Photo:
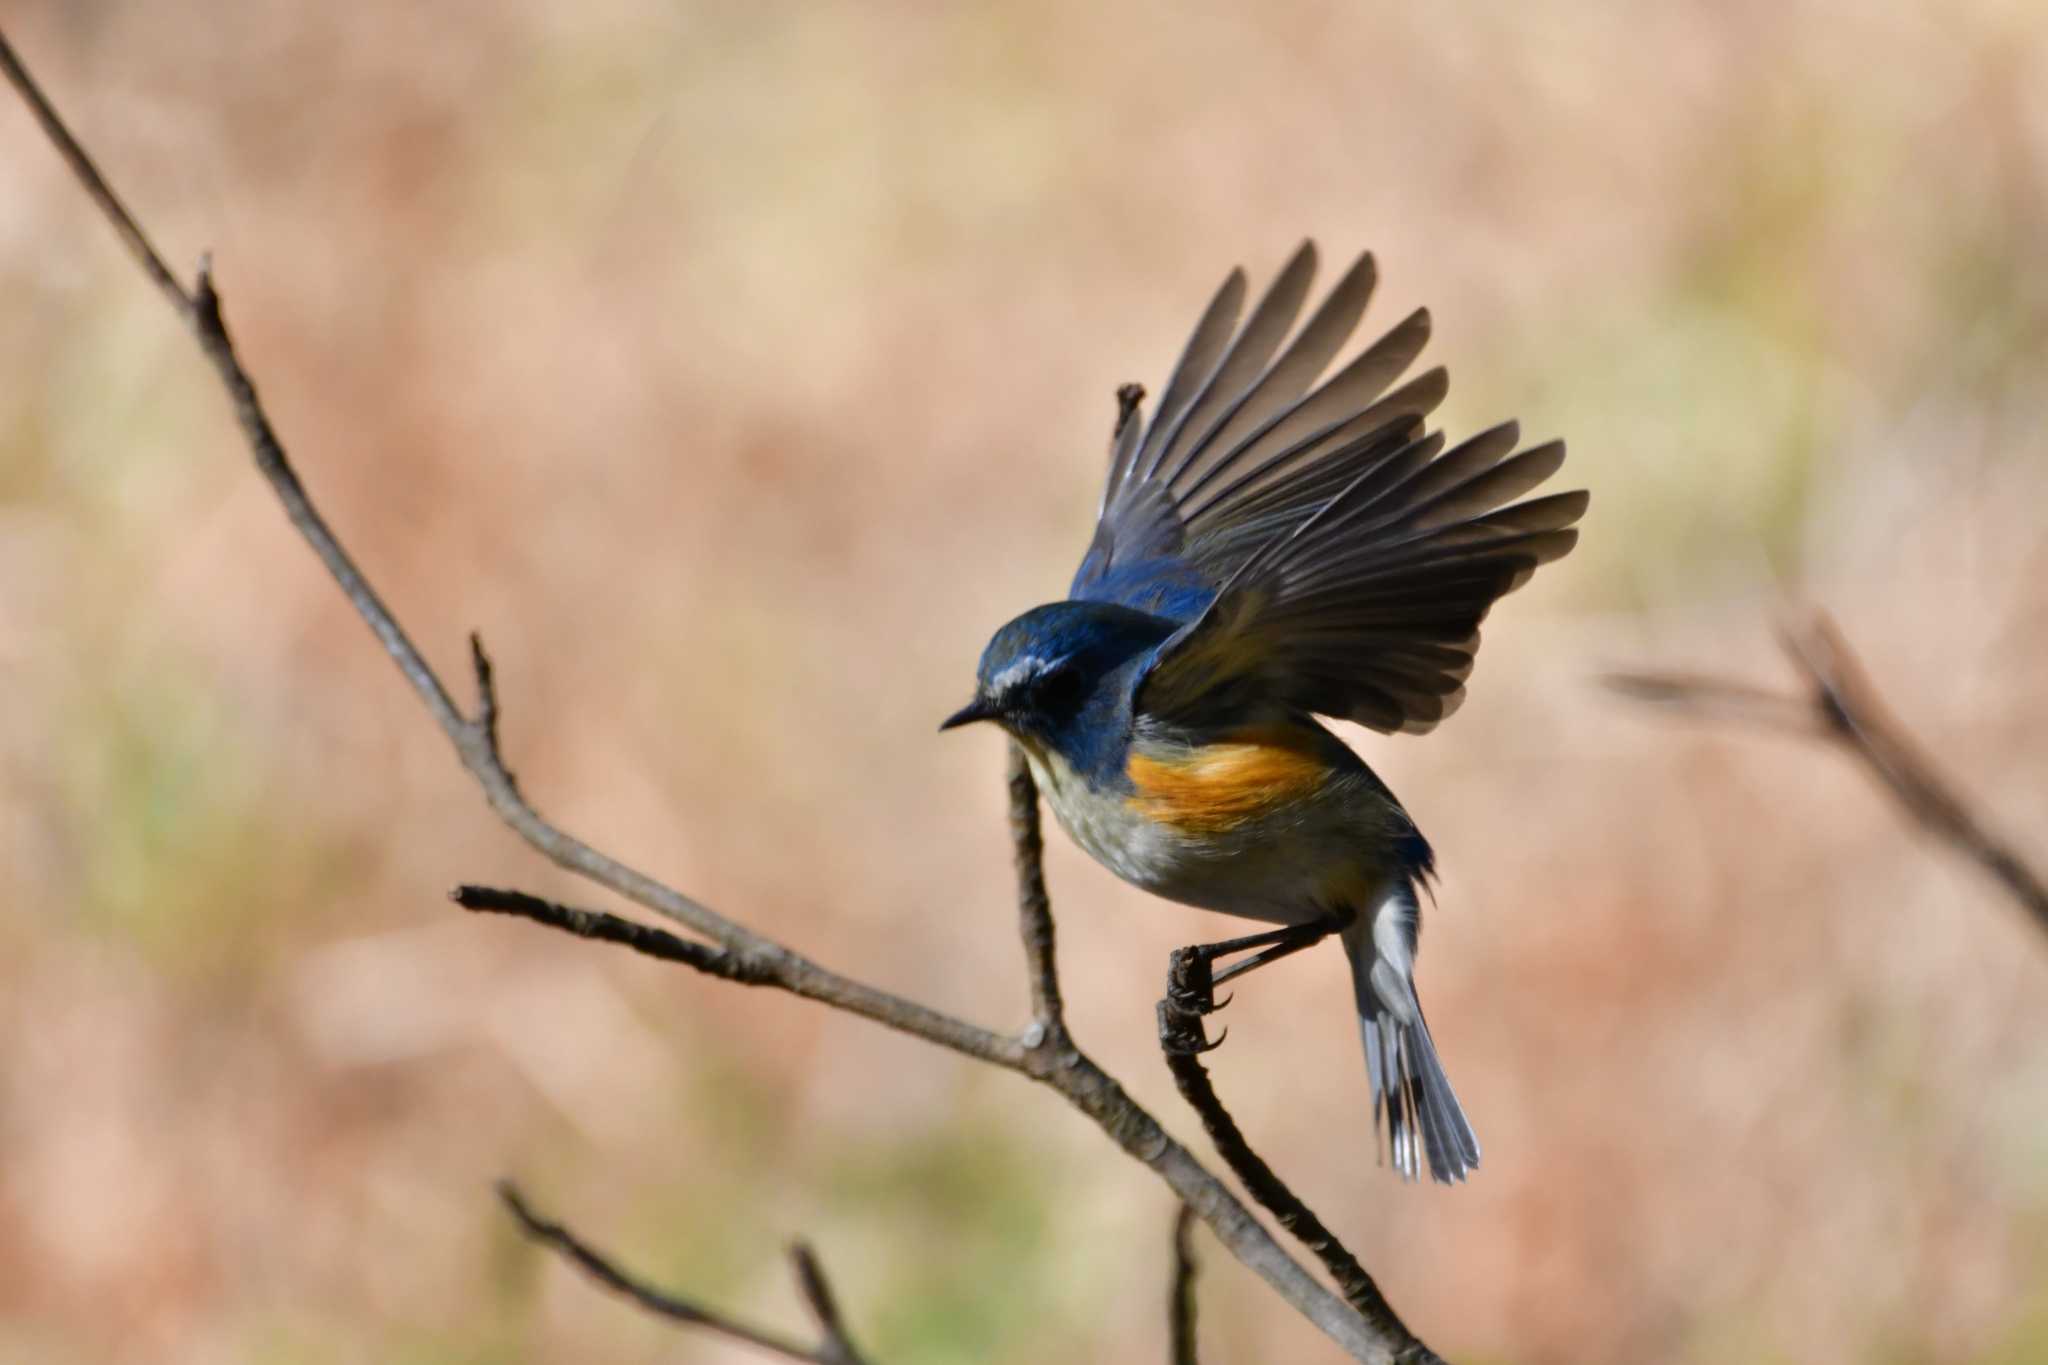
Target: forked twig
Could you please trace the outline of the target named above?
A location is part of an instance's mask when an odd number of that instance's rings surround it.
[[[499,1198],[527,1237],[558,1252],[590,1277],[657,1316],[741,1341],[789,1359],[819,1365],[866,1365],[847,1335],[826,1282],[811,1249],[800,1243],[791,1249],[798,1286],[820,1327],[822,1339],[811,1347],[773,1330],[757,1327],[656,1287],[620,1267],[613,1259],[593,1248],[569,1228],[536,1212],[510,1180],[497,1183]]]
[[[1829,740],[1855,756],[1921,827],[1978,864],[2048,933],[2048,882],[2014,847],[1997,834],[1954,787],[1880,700],[1867,672],[1830,616],[1817,610],[1780,628],[1779,644],[1808,687],[1805,695],[1787,695],[1746,683],[1684,673],[1625,673],[1608,676],[1607,685],[1631,698]]]

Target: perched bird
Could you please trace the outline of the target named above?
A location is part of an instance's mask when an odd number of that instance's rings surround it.
[[[1440,1063],[1413,986],[1421,887],[1433,876],[1433,850],[1390,790],[1316,715],[1348,719],[1382,732],[1427,732],[1459,705],[1490,605],[1572,548],[1589,495],[1575,491],[1515,502],[1560,469],[1565,449],[1555,442],[1516,453],[1518,427],[1502,424],[1451,448],[1426,423],[1448,388],[1440,367],[1392,388],[1425,346],[1430,318],[1420,309],[1317,385],[1360,319],[1377,278],[1371,256],[1361,256],[1290,339],[1317,266],[1313,243],[1303,243],[1240,328],[1246,277],[1233,270],[1203,314],[1149,422],[1137,419],[1138,390],[1126,390],[1093,540],[1064,600],[1034,608],[999,629],[981,656],[974,699],[940,728],[989,719],[1016,738],[1059,821],[1082,848],[1126,881],[1172,900],[1283,927],[1198,951],[1258,952],[1215,974],[1218,981],[1335,933],[1348,953],[1382,1150],[1404,1177],[1460,1181],[1479,1164],[1480,1147]]]

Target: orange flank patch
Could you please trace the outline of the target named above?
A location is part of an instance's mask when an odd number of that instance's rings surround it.
[[[1137,791],[1126,802],[1138,813],[1191,834],[1223,833],[1290,803],[1313,795],[1330,776],[1331,766],[1312,737],[1276,732],[1200,747],[1169,758],[1155,758],[1132,752],[1126,770]]]

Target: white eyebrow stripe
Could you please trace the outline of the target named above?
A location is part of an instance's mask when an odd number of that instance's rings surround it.
[[[1055,670],[1066,662],[1066,657],[1050,660],[1035,656],[1028,656],[1014,661],[992,677],[989,686],[992,695],[1000,696],[1035,678],[1040,677]]]

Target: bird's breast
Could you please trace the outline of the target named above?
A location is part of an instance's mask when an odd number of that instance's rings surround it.
[[[1129,807],[1122,793],[1091,781],[1056,751],[1027,741],[1024,747],[1038,785],[1061,825],[1081,848],[1124,879],[1151,889],[1170,873],[1176,855],[1163,838]]]
[[[1390,859],[1382,829],[1387,808],[1355,759],[1347,769],[1330,751],[1335,738],[1254,732],[1233,735],[1227,743],[1168,745],[1137,741],[1122,760],[1126,781],[1114,785],[1090,780],[1054,751],[1026,743],[1037,781],[1061,824],[1084,850],[1128,882],[1173,900],[1273,922],[1307,919],[1350,897],[1350,888],[1375,884]]]

